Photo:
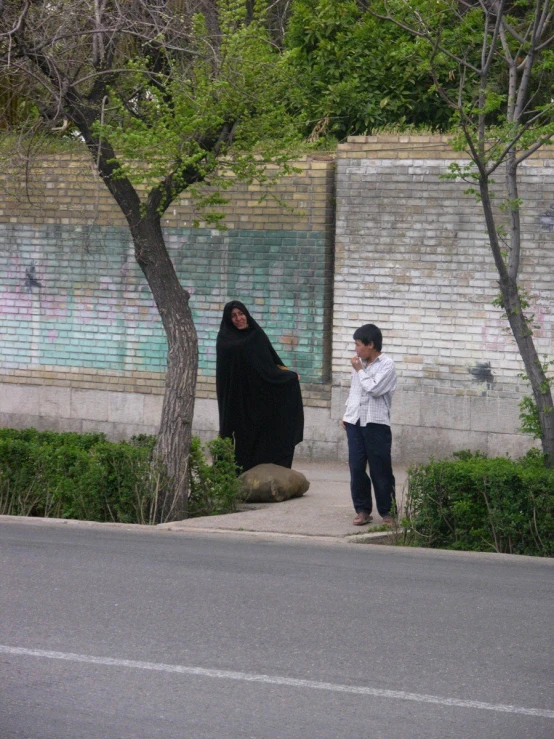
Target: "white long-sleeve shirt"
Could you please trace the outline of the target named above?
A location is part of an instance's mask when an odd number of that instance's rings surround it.
[[[362,360],[362,367],[360,371],[353,370],[350,391],[346,404],[346,409],[342,420],[354,425],[359,421],[361,426],[371,423],[390,425],[390,412],[393,394],[397,386],[397,381],[393,359],[382,353],[370,364]]]

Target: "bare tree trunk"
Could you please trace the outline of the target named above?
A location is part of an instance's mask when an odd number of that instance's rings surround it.
[[[189,303],[189,295],[179,282],[165,245],[159,215],[146,215],[137,223],[131,224],[131,231],[135,247],[136,258],[147,280],[164,326],[168,344],[166,387],[160,428],[156,448],[156,455],[163,465],[169,479],[169,488],[165,493],[160,512],[161,521],[176,520],[186,518],[189,480],[189,453],[191,440],[198,361],[198,343]]]
[[[153,189],[146,204],[141,206],[138,194],[128,179],[113,176],[115,155],[109,144],[95,139],[90,133],[90,126],[83,116],[77,119],[91,153],[95,156],[99,173],[125,216],[133,239],[136,260],[145,275],[163,324],[168,345],[166,385],[161,422],[155,450],[155,454],[167,476],[167,485],[163,485],[163,493],[157,516],[162,522],[186,518],[189,486],[189,459],[198,364],[198,340],[190,309],[188,292],[181,286],[166,247],[161,226],[160,207],[161,189]]]
[[[527,373],[539,414],[539,419],[542,433],[541,440],[543,451],[547,457],[547,463],[549,467],[554,467],[554,409],[551,389],[535,347],[530,329],[524,315],[516,282],[507,276],[499,282],[504,306],[509,322]]]
[[[488,186],[488,179],[485,174],[480,179],[481,200],[491,247],[499,275],[499,282],[502,298],[503,306],[525,367],[539,414],[541,430],[541,440],[543,451],[547,457],[547,465],[554,468],[554,409],[551,389],[535,347],[531,329],[525,316],[518,289],[517,278],[519,263],[519,239],[516,244],[512,241],[512,253],[509,258],[510,272],[503,258]],[[517,255],[513,253],[515,247],[518,251]],[[520,218],[515,218],[518,224]],[[513,208],[519,207],[514,203]]]

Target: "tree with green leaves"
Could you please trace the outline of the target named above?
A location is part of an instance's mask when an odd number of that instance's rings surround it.
[[[526,205],[520,197],[519,166],[541,148],[554,140],[554,7],[550,0],[383,0],[383,12],[369,11],[379,20],[386,21],[411,34],[426,51],[429,69],[434,79],[435,88],[454,113],[459,134],[454,139],[455,150],[467,152],[469,165],[452,164],[447,178],[469,183],[466,193],[475,194],[482,206],[488,239],[499,278],[500,296],[497,302],[504,310],[525,367],[539,419],[542,446],[549,465],[554,468],[554,413],[551,386],[533,340],[533,317],[528,311],[529,299],[521,282],[520,270],[524,246],[521,214]],[[494,207],[494,178],[504,174],[506,196],[499,209]]]
[[[368,3],[358,0],[294,0],[286,34],[287,62],[293,82],[289,94],[290,104],[304,122],[306,133],[314,138],[326,135],[340,140],[349,135],[368,134],[384,126],[419,127],[441,131],[449,127],[452,112],[438,94],[417,41],[405,30],[377,19],[367,11]]]
[[[279,52],[271,40],[265,21],[266,3],[262,0],[62,0],[0,0],[0,88],[10,100],[10,114],[2,119],[16,128],[19,139],[11,137],[9,145],[27,135],[67,136],[84,144],[98,173],[125,216],[134,245],[136,259],[148,283],[166,333],[168,347],[166,387],[156,453],[168,480],[161,512],[162,521],[185,517],[189,476],[189,456],[197,371],[197,337],[186,290],[181,286],[164,242],[160,217],[181,192],[203,185],[214,185],[216,192],[237,177],[245,181],[268,181],[267,163],[285,166],[294,129],[283,106],[286,83]],[[203,200],[204,220],[218,223],[218,215],[207,211],[221,200],[216,196]]]

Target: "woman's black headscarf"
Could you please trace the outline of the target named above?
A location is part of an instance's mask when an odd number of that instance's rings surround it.
[[[216,382],[221,436],[234,438],[237,463],[244,471],[262,463],[281,463],[288,458],[292,459],[294,446],[303,439],[303,408],[298,375],[294,372],[280,368],[283,364],[265,333],[240,301],[231,301],[224,308],[220,330],[217,339],[217,357]],[[241,330],[234,326],[231,319],[231,311],[236,307],[247,316],[248,327]]]

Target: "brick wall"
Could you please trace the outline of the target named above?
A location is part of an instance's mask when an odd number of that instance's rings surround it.
[[[2,424],[103,430],[113,436],[156,430],[164,388],[166,345],[164,333],[146,281],[135,261],[129,233],[121,213],[100,180],[92,175],[88,161],[64,155],[44,159],[33,169],[28,185],[31,203],[26,196],[27,183],[14,176],[2,180],[3,198],[0,207],[0,310],[3,329],[0,335],[1,375],[0,411]],[[186,196],[168,210],[163,223],[167,245],[181,282],[191,293],[191,305],[199,336],[200,357],[197,395],[201,399],[215,398],[215,343],[224,304],[233,297],[243,300],[266,331],[285,362],[301,374],[306,406],[325,408],[330,404],[329,370],[331,345],[330,330],[333,237],[333,158],[317,155],[298,162],[300,172],[281,181],[270,194],[277,196],[260,203],[261,188],[239,184],[229,191],[224,230],[191,227],[197,213]],[[195,419],[198,429],[212,436],[218,427],[212,403],[200,403]]]
[[[373,321],[383,328],[386,350],[396,361],[400,381],[393,408],[394,453],[397,461],[418,461],[467,447],[494,454],[520,454],[532,443],[518,432],[518,400],[529,390],[518,376],[523,367],[500,310],[491,305],[498,291],[480,207],[458,184],[438,179],[456,156],[442,137],[381,136],[353,138],[338,148],[336,166],[332,157],[309,158],[300,163],[302,172],[280,183],[278,195],[296,208],[287,211],[275,200],[258,203],[258,193],[243,185],[231,190],[226,222],[229,230],[191,229],[194,212],[185,198],[168,211],[164,224],[168,245],[183,283],[190,291],[200,339],[200,370],[194,428],[200,435],[213,436],[218,424],[213,382],[215,339],[224,302],[236,296],[244,300],[267,331],[284,359],[301,372],[306,410],[306,435],[299,453],[314,459],[346,457],[345,438],[338,425],[349,384],[353,329]],[[105,431],[115,437],[157,430],[163,392],[165,341],[147,286],[135,265],[124,221],[102,184],[90,174],[88,163],[67,158],[46,161],[30,181],[31,206],[25,199],[27,185],[13,177],[2,183],[7,190],[0,207],[0,310],[2,314],[0,401],[0,424]],[[531,298],[537,325],[535,335],[540,354],[554,356],[554,149],[544,149],[522,167],[524,247],[522,278]],[[336,238],[334,228],[334,189],[336,185]],[[501,200],[501,176],[496,199]]]
[[[491,304],[498,294],[497,275],[487,240],[481,207],[471,195],[463,195],[464,185],[438,179],[456,157],[444,137],[354,137],[338,149],[337,176],[337,210],[333,340],[333,416],[340,415],[349,380],[353,330],[363,323],[374,322],[384,330],[385,350],[396,360],[400,387],[395,398],[393,415],[397,456],[411,460],[427,458],[430,453],[440,456],[461,448],[478,448],[492,453],[521,452],[529,445],[529,439],[518,434],[519,399],[530,390],[518,376],[524,369],[502,311]],[[530,296],[536,322],[535,337],[540,354],[554,354],[554,149],[544,149],[521,167],[523,243],[522,281]],[[495,187],[498,202],[502,200],[502,174]]]

